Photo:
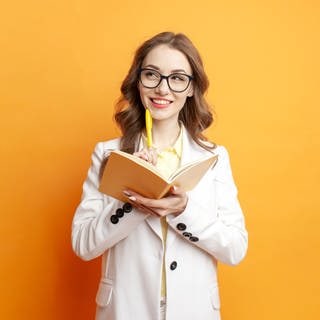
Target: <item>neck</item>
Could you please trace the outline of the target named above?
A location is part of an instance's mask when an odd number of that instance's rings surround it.
[[[160,149],[163,149],[173,145],[178,137],[178,136],[180,132],[180,126],[178,122],[164,123],[161,121],[154,121],[152,130],[153,140],[155,146]]]

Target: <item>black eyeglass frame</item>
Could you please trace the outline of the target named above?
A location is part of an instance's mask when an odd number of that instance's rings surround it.
[[[139,80],[142,85],[146,88],[151,89],[157,88],[161,83],[163,79],[165,79],[170,90],[174,92],[181,93],[187,90],[191,82],[194,78],[193,76],[183,73],[173,73],[167,76],[165,76],[160,73],[156,70],[149,68],[140,68],[139,71]],[[182,75],[187,77],[189,81],[185,89],[183,90],[173,90],[170,85],[169,82],[169,78],[173,76],[174,75]],[[152,86],[152,87],[144,85],[141,79],[141,72],[148,70],[156,73],[160,76],[158,84],[156,86]]]

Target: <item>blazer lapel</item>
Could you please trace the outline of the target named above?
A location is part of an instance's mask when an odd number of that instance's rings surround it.
[[[162,240],[162,231],[161,227],[160,218],[155,216],[150,215],[147,219],[146,217],[146,221],[150,227],[161,240]]]
[[[197,160],[202,158],[210,153],[211,152],[207,151],[194,142],[190,135],[189,135],[187,131],[183,126],[183,145],[182,149],[181,166],[186,165],[186,164]]]

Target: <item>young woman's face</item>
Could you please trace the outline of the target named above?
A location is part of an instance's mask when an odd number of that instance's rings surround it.
[[[142,64],[142,69],[146,69],[140,78],[138,85],[141,100],[144,107],[149,109],[153,119],[156,121],[162,121],[167,120],[174,121],[178,121],[178,116],[180,111],[183,107],[187,98],[193,95],[193,85],[185,75],[192,76],[192,69],[185,55],[181,52],[166,45],[159,45],[150,51],[145,58]],[[160,80],[159,75],[169,76],[175,74],[169,80],[170,88],[167,80],[163,78],[157,88],[147,88],[145,85],[149,87],[156,85]],[[174,92],[169,88],[180,91],[189,83],[189,85],[186,90],[182,92]]]

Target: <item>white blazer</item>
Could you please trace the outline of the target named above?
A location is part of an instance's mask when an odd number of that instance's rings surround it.
[[[74,252],[84,260],[90,260],[102,255],[102,274],[96,298],[96,320],[158,320],[160,316],[159,312],[162,262],[164,253],[160,220],[154,216],[147,216],[134,208],[117,219],[110,218],[116,214],[116,210],[123,207],[123,203],[99,192],[99,173],[102,161],[107,157],[111,150],[119,149],[119,139],[98,143],[92,156],[92,163],[83,186],[82,199],[75,213],[72,226],[72,244]],[[195,188],[188,193],[188,203],[183,213],[176,217],[172,215],[167,215],[168,228],[165,258],[167,298],[166,320],[220,320],[220,304],[217,277],[217,261],[232,265],[238,264],[246,255],[248,239],[242,212],[237,197],[237,191],[232,175],[227,151],[224,147],[219,146],[213,151],[219,155],[218,162],[214,168],[209,170]],[[183,145],[182,164],[198,159],[209,153],[192,141],[186,130],[183,130]]]

